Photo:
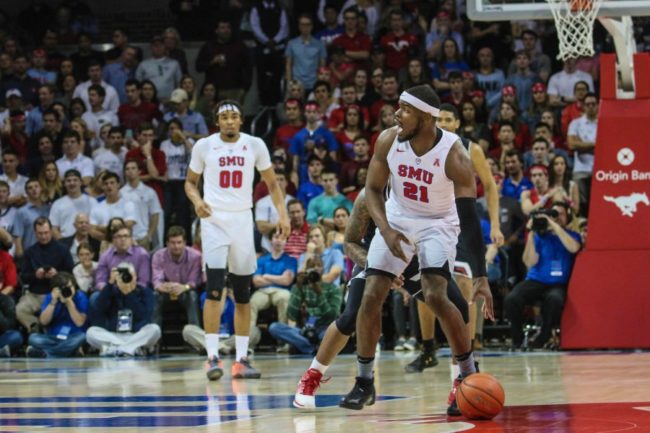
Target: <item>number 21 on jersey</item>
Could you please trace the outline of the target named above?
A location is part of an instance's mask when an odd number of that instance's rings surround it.
[[[418,186],[410,182],[404,182],[403,184],[404,188],[403,195],[407,198],[411,200],[427,203],[429,202],[428,197],[428,191],[427,186]]]

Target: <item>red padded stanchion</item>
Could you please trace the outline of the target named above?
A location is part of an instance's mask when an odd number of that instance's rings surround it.
[[[647,78],[650,71],[650,54],[635,55],[636,87],[636,100],[617,100],[612,97],[611,79],[615,81],[614,64],[610,55],[601,55],[601,89],[602,93],[595,152],[595,164],[593,174],[586,248],[578,255],[570,283],[562,323],[562,348],[650,348],[650,245],[650,85]]]

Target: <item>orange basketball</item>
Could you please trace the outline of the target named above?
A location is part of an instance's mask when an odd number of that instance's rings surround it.
[[[497,379],[489,374],[481,373],[475,373],[465,378],[459,387],[456,394],[457,404],[460,411],[466,418],[474,420],[486,419],[491,419],[497,415],[502,409],[505,401],[505,394],[501,385]]]

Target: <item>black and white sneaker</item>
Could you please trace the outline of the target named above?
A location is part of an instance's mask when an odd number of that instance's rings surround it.
[[[365,406],[370,406],[374,404],[376,395],[374,385],[374,379],[369,379],[360,377],[356,377],[355,385],[349,393],[340,400],[339,407],[355,410],[360,410]]]

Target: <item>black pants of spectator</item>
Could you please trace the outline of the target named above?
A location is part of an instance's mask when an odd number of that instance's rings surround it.
[[[165,189],[164,208],[165,234],[171,225],[177,225],[185,228],[188,244],[192,243],[192,232],[191,228],[192,220],[192,209],[191,204],[185,193],[183,180],[171,180],[167,182]]]
[[[577,184],[579,189],[580,197],[580,216],[584,217],[588,217],[588,209],[590,197],[592,177],[590,173],[578,172],[573,175],[574,180]]]
[[[158,325],[162,330],[162,314],[165,304],[172,302],[178,302],[182,307],[185,312],[187,319],[187,324],[201,326],[199,315],[199,297],[196,290],[189,290],[184,292],[178,297],[176,301],[171,300],[169,294],[159,292],[155,290],[155,301],[152,322]]]
[[[416,336],[416,330],[418,326],[417,319],[417,315],[414,315],[411,306],[410,301],[405,307],[403,294],[395,290],[392,293],[392,310],[394,323],[397,337],[405,337],[407,338]],[[409,331],[406,326],[407,320],[409,321]],[[409,312],[407,319],[407,308]]]
[[[549,285],[531,280],[525,280],[515,286],[511,292],[507,295],[504,301],[505,313],[511,324],[511,334],[514,347],[520,347],[524,338],[523,325],[524,327],[524,307],[527,305],[532,305],[539,301],[543,302],[541,309],[543,323],[540,335],[537,337],[541,343],[546,343],[550,338],[553,329],[559,326],[566,296],[566,286],[562,285]]]
[[[258,89],[261,105],[266,106],[273,106],[281,100],[281,82],[283,75],[285,61],[281,51],[270,51],[265,47],[259,47],[256,53],[257,78],[258,84]]]

